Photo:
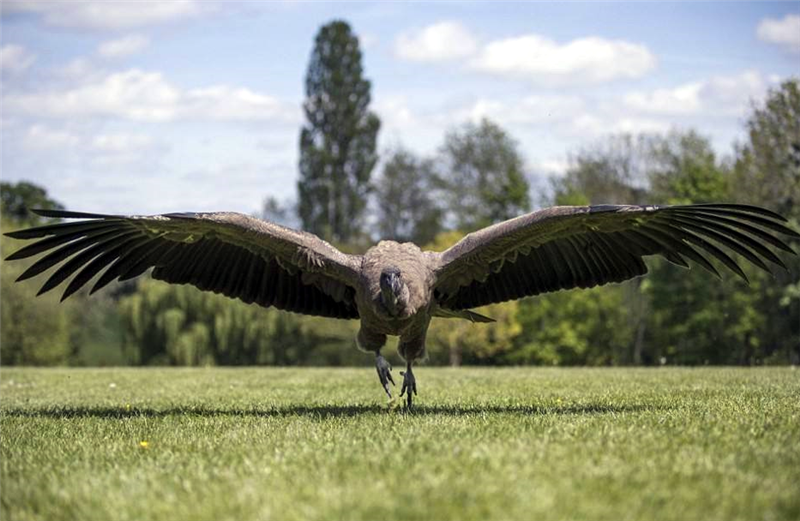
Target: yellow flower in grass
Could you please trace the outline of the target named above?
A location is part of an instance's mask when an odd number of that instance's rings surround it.
[[[144,449],[147,449],[149,445],[149,443],[147,440],[143,440],[139,442],[139,446]]]

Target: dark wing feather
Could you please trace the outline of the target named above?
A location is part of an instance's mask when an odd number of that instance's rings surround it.
[[[784,217],[763,208],[733,204],[703,204],[679,206],[634,206],[608,205],[577,207],[554,207],[524,215],[489,227],[468,235],[436,258],[434,291],[440,305],[453,311],[569,288],[588,288],[612,282],[620,282],[648,273],[642,257],[659,254],[674,264],[687,268],[689,259],[719,277],[719,272],[707,257],[714,258],[746,281],[746,274],[724,248],[739,254],[759,268],[769,271],[768,262],[786,269],[785,264],[768,246],[794,253],[791,247],[772,233],[782,234],[798,239],[800,235],[786,226]]]
[[[300,313],[338,318],[359,318],[354,295],[361,263],[360,256],[346,255],[316,236],[236,213],[187,213],[146,216],[117,216],[49,210],[36,212],[47,217],[86,219],[76,222],[66,222],[11,232],[6,235],[19,239],[40,239],[8,256],[6,260],[15,260],[46,253],[17,279],[23,280],[37,275],[52,267],[58,266],[43,285],[40,294],[52,289],[74,275],[63,293],[62,301],[102,272],[91,291],[96,291],[116,279],[125,280],[138,276],[151,268],[153,278],[176,284],[191,284],[201,289],[223,294],[246,302]]]

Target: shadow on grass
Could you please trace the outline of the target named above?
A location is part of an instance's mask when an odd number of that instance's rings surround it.
[[[373,405],[290,405],[278,407],[250,408],[213,408],[192,406],[159,408],[138,407],[128,408],[77,406],[39,408],[11,408],[0,411],[0,417],[6,416],[10,417],[83,418],[87,417],[115,419],[145,417],[152,418],[175,416],[193,416],[212,417],[216,416],[243,417],[310,417],[320,419],[369,415],[402,414],[416,416],[472,416],[486,414],[508,414],[522,416],[567,415],[594,415],[644,412],[663,409],[661,405],[564,404],[558,405],[420,405],[409,411],[400,407],[391,411],[385,406]]]

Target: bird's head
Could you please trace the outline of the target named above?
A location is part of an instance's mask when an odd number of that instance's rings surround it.
[[[402,278],[400,270],[396,267],[392,266],[381,271],[380,280],[381,300],[391,315],[396,316],[398,313],[398,301],[402,302],[407,291],[405,283]]]

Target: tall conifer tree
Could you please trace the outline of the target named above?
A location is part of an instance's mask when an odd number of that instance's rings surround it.
[[[380,121],[368,108],[370,101],[370,82],[363,77],[362,57],[358,40],[346,22],[334,21],[321,28],[317,35],[306,77],[306,98],[304,109],[307,121],[300,134],[300,171],[298,208],[304,229],[336,242],[348,242],[361,232],[369,190],[371,173],[377,160],[376,142]]]

